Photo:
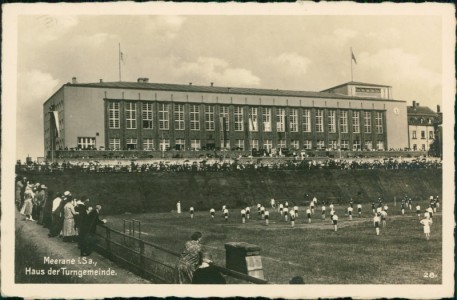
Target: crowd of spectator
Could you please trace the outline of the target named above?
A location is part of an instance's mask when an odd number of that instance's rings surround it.
[[[46,162],[41,164],[32,162],[27,164],[16,164],[16,171],[61,172],[80,172],[103,173],[117,173],[121,172],[128,173],[174,172],[225,172],[258,171],[291,170],[303,171],[315,169],[338,169],[342,170],[357,169],[438,169],[442,167],[442,162],[437,159],[427,159],[423,158],[415,159],[386,159],[324,159],[320,160],[316,159],[294,160],[263,159],[215,160],[179,160],[136,162],[138,161],[112,161],[108,162],[90,161],[66,161],[50,163]]]
[[[78,197],[70,193],[70,191],[58,192],[49,191],[46,185],[35,182],[26,177],[17,176],[15,184],[15,203],[17,208],[22,216],[24,221],[30,221],[49,229],[49,238],[60,237],[65,242],[77,242],[82,256],[87,256],[92,252],[95,241],[95,237],[96,226],[105,223],[107,220],[99,220],[99,214],[101,209],[101,205],[93,205],[89,199],[85,196]]]

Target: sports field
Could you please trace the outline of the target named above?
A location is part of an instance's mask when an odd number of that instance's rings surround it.
[[[228,242],[246,242],[260,246],[265,278],[273,283],[284,284],[297,275],[302,276],[306,284],[441,284],[442,248],[442,229],[441,206],[433,217],[430,240],[425,240],[423,229],[415,210],[417,203],[413,202],[412,210],[406,209],[405,215],[401,216],[400,203],[383,203],[389,206],[386,228],[381,228],[381,234],[377,236],[373,225],[371,204],[364,204],[362,208],[362,217],[358,216],[355,204],[352,222],[345,214],[347,206],[339,205],[334,207],[338,216],[338,229],[336,233],[330,220],[328,207],[325,221],[321,219],[320,202],[309,225],[306,216],[305,207],[299,207],[299,213],[294,227],[282,217],[278,211],[270,208],[270,223],[267,227],[257,212],[257,207],[251,207],[251,218],[245,224],[241,223],[240,208],[228,207],[230,213],[228,221],[224,221],[220,207],[216,207],[216,217],[212,220],[209,211],[200,211],[195,206],[195,214],[192,220],[184,201],[182,214],[174,212],[164,213],[130,214],[107,216],[108,226],[123,231],[123,219],[136,219],[141,221],[141,238],[179,252],[194,231],[199,231],[203,233],[202,243],[207,251],[212,252],[214,262],[225,267],[225,251],[224,244]],[[425,200],[419,203],[423,212],[429,203]]]

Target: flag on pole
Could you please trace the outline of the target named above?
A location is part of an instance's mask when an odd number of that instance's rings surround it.
[[[124,62],[124,54],[121,50],[120,55],[120,60],[123,64]]]
[[[54,104],[50,106],[51,117],[53,118],[53,121],[50,122],[54,123],[54,127],[56,132],[56,136],[59,137],[60,137],[60,131],[59,118],[59,114],[56,108],[56,104],[55,106]],[[52,133],[52,128],[51,131]]]
[[[353,59],[356,64],[357,64],[357,61],[355,56],[351,48],[351,53],[352,61]]]
[[[55,124],[56,131],[57,137],[60,137],[60,133],[59,118],[58,111],[53,111],[53,113]]]

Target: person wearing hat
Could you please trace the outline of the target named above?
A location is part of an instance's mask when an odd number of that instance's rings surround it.
[[[80,214],[79,213],[75,211],[75,200],[74,200],[71,196],[67,197],[66,202],[63,209],[63,217],[64,219],[62,232],[63,230],[63,238],[64,242],[70,242],[75,241],[76,236],[75,223],[75,216]]]
[[[212,257],[209,252],[203,252],[201,255],[201,261],[200,265],[193,274],[192,280],[192,284],[226,284],[225,278],[221,274],[218,270],[213,264]]]
[[[24,203],[21,209],[20,213],[25,216],[25,221],[35,221],[32,216],[33,208],[33,201],[32,203],[35,193],[34,195],[33,189],[33,185],[29,183],[28,182],[24,192]]]

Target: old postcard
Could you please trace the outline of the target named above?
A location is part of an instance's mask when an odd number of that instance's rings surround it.
[[[3,4],[2,69],[2,256],[1,295],[31,298],[87,298],[153,296],[201,297],[232,296],[301,299],[324,297],[437,299],[454,296],[454,198],[455,6],[446,4],[405,4],[299,3],[283,4],[183,3]]]

